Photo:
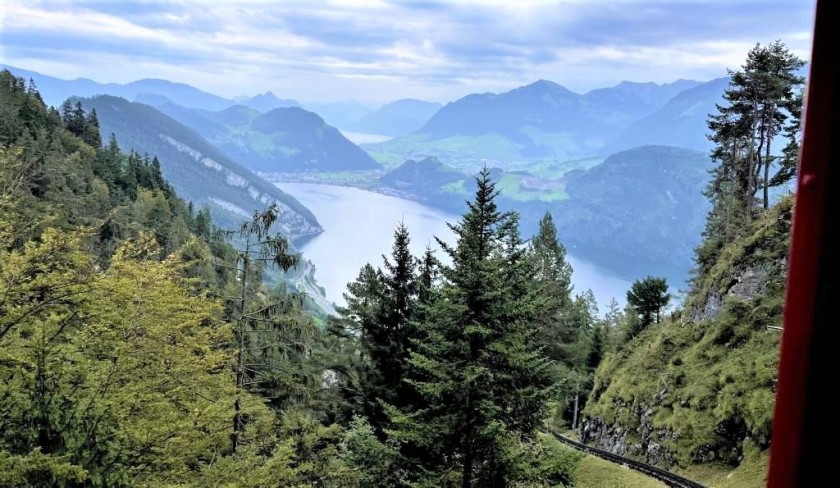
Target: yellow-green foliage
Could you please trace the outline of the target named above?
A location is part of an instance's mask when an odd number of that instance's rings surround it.
[[[766,326],[780,326],[783,296],[784,265],[790,226],[791,202],[788,198],[752,224],[748,237],[727,247],[709,276],[700,277],[698,291],[687,301],[687,309],[673,319],[651,327],[616,352],[608,355],[597,371],[591,396],[584,414],[627,429],[630,442],[640,441],[640,411],[654,409],[646,427],[654,430],[651,439],[667,448],[682,466],[711,459],[735,465],[740,461],[745,443],[764,450],[769,446],[780,335]],[[726,295],[726,291],[736,283],[738,272],[760,266],[768,272],[764,290],[753,297],[741,298]],[[702,293],[715,293],[723,298],[721,311],[713,320],[691,322],[691,306],[704,303],[709,298]]]
[[[221,305],[196,292],[183,277],[183,264],[178,256],[160,260],[160,247],[148,233],[118,249],[105,272],[98,269],[85,249],[88,238],[84,232],[68,233],[48,228],[37,242],[31,241],[20,251],[0,251],[0,404],[4,409],[0,421],[0,485],[62,485],[78,482],[97,486],[194,484],[201,485],[239,485],[246,475],[251,486],[306,486],[314,480],[330,480],[347,474],[337,450],[340,430],[302,415],[285,414],[278,429],[275,414],[256,396],[244,394],[242,410],[249,420],[244,447],[235,453],[230,452],[235,384],[231,366],[231,327],[221,320]]]

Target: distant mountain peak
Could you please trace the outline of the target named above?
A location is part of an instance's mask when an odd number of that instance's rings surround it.
[[[513,90],[507,93],[520,92],[531,92],[559,94],[566,96],[576,97],[580,95],[555,82],[543,79],[540,79],[532,83]]]
[[[293,107],[298,107],[299,103],[295,100],[289,99],[279,99],[270,89],[264,93],[258,94],[250,98],[245,99],[241,103],[256,110],[264,113],[278,108]]]

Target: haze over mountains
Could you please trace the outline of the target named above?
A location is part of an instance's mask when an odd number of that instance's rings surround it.
[[[351,142],[335,128],[329,125],[318,115],[298,107],[286,107],[276,108],[264,113],[243,105],[236,105],[218,112],[192,110],[173,104],[164,104],[156,107],[174,119],[193,129],[237,161],[241,161],[251,170],[271,173],[318,172],[377,169],[381,167],[367,153]]]
[[[664,111],[656,120],[661,126],[669,128],[670,118],[687,118],[681,125],[705,125],[705,106],[719,100],[723,90],[718,81],[708,83],[686,80],[665,84],[623,82],[613,87],[594,90],[581,95],[550,81],[540,81],[500,94],[487,93],[470,95],[444,106],[422,127],[410,135],[368,147],[373,153],[395,153],[406,159],[432,155],[448,160],[457,165],[468,165],[477,160],[486,160],[492,164],[521,161],[560,160],[592,154],[600,154],[618,137],[640,120],[667,106],[672,98],[683,94],[684,103],[701,107],[695,112]],[[649,136],[643,143],[681,145],[671,138],[673,132],[664,131]],[[705,129],[680,136],[686,147],[697,147],[704,138]],[[631,133],[626,139],[643,138]]]
[[[412,99],[402,99],[387,104],[367,114],[356,121],[348,124],[344,128],[357,132],[395,136],[406,135],[422,127],[442,106],[441,104]]]
[[[524,232],[531,232],[546,209],[554,214],[566,243],[615,261],[646,258],[687,270],[691,266],[690,251],[699,238],[705,206],[701,191],[708,177],[706,117],[721,100],[728,77],[705,82],[682,80],[664,84],[625,82],[579,94],[546,79],[502,93],[472,94],[444,105],[411,99],[398,100],[374,110],[356,102],[305,104],[279,97],[271,91],[231,101],[186,85],[157,80],[143,80],[123,85],[96,83],[86,79],[68,81],[13,68],[17,75],[34,78],[49,103],[60,103],[64,96],[109,93],[142,103],[106,97],[85,101],[100,112],[104,134],[114,131],[124,147],[161,156],[167,176],[186,197],[212,206],[214,213],[227,220],[250,210],[265,197],[287,202],[289,197],[274,193],[274,187],[246,170],[268,173],[333,174],[379,171],[400,167],[377,180],[377,187],[457,212],[471,187],[471,176],[481,165],[495,166],[505,208],[521,212]],[[303,209],[289,223],[292,236],[318,231],[317,220]],[[389,142],[355,145],[337,129],[394,136]],[[661,232],[663,224],[680,221],[679,231]],[[119,110],[132,112],[131,125],[122,125]],[[653,185],[663,191],[644,192],[645,185]],[[201,171],[204,176],[190,179],[190,171]],[[224,169],[213,169],[204,160],[213,161]]]

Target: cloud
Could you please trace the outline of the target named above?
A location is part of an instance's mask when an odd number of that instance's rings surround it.
[[[51,69],[46,74],[67,77],[85,76],[100,81],[126,82],[145,77],[169,78],[228,96],[272,90],[284,96],[307,100],[361,99],[382,101],[402,96],[422,97],[445,101],[471,92],[507,89],[541,78],[551,79],[579,92],[627,79],[664,82],[679,78],[707,79],[723,75],[727,67],[736,67],[753,43],[784,39],[799,55],[807,55],[813,3],[806,0],[749,1],[627,0],[388,2],[377,0],[286,1],[132,2],[43,0],[31,2],[13,0],[3,8],[0,58],[4,63],[28,69]]]

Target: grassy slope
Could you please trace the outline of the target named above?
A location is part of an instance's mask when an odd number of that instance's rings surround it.
[[[764,451],[747,455],[740,465],[734,469],[728,466],[715,464],[692,465],[682,469],[676,469],[675,472],[690,479],[694,480],[710,488],[764,488],[766,484],[766,479],[769,462],[769,451]]]
[[[665,484],[629,468],[587,454],[581,459],[575,472],[575,488],[665,488]]]
[[[663,445],[683,467],[711,460],[735,466],[743,459],[748,459],[769,444],[778,356],[779,334],[766,328],[781,325],[782,293],[792,205],[788,198],[751,225],[748,235],[723,250],[719,262],[698,284],[698,292],[688,298],[686,311],[699,307],[711,295],[724,296],[720,314],[712,320],[692,321],[687,311],[683,318],[652,326],[619,351],[608,356],[599,368],[585,414],[626,430],[628,445],[642,441],[641,432],[653,429],[652,440]],[[765,290],[750,297],[727,296],[729,292],[744,275],[745,270],[763,269],[767,274]],[[740,475],[752,479],[751,463],[746,463]],[[652,410],[645,423],[640,419],[639,411]]]

